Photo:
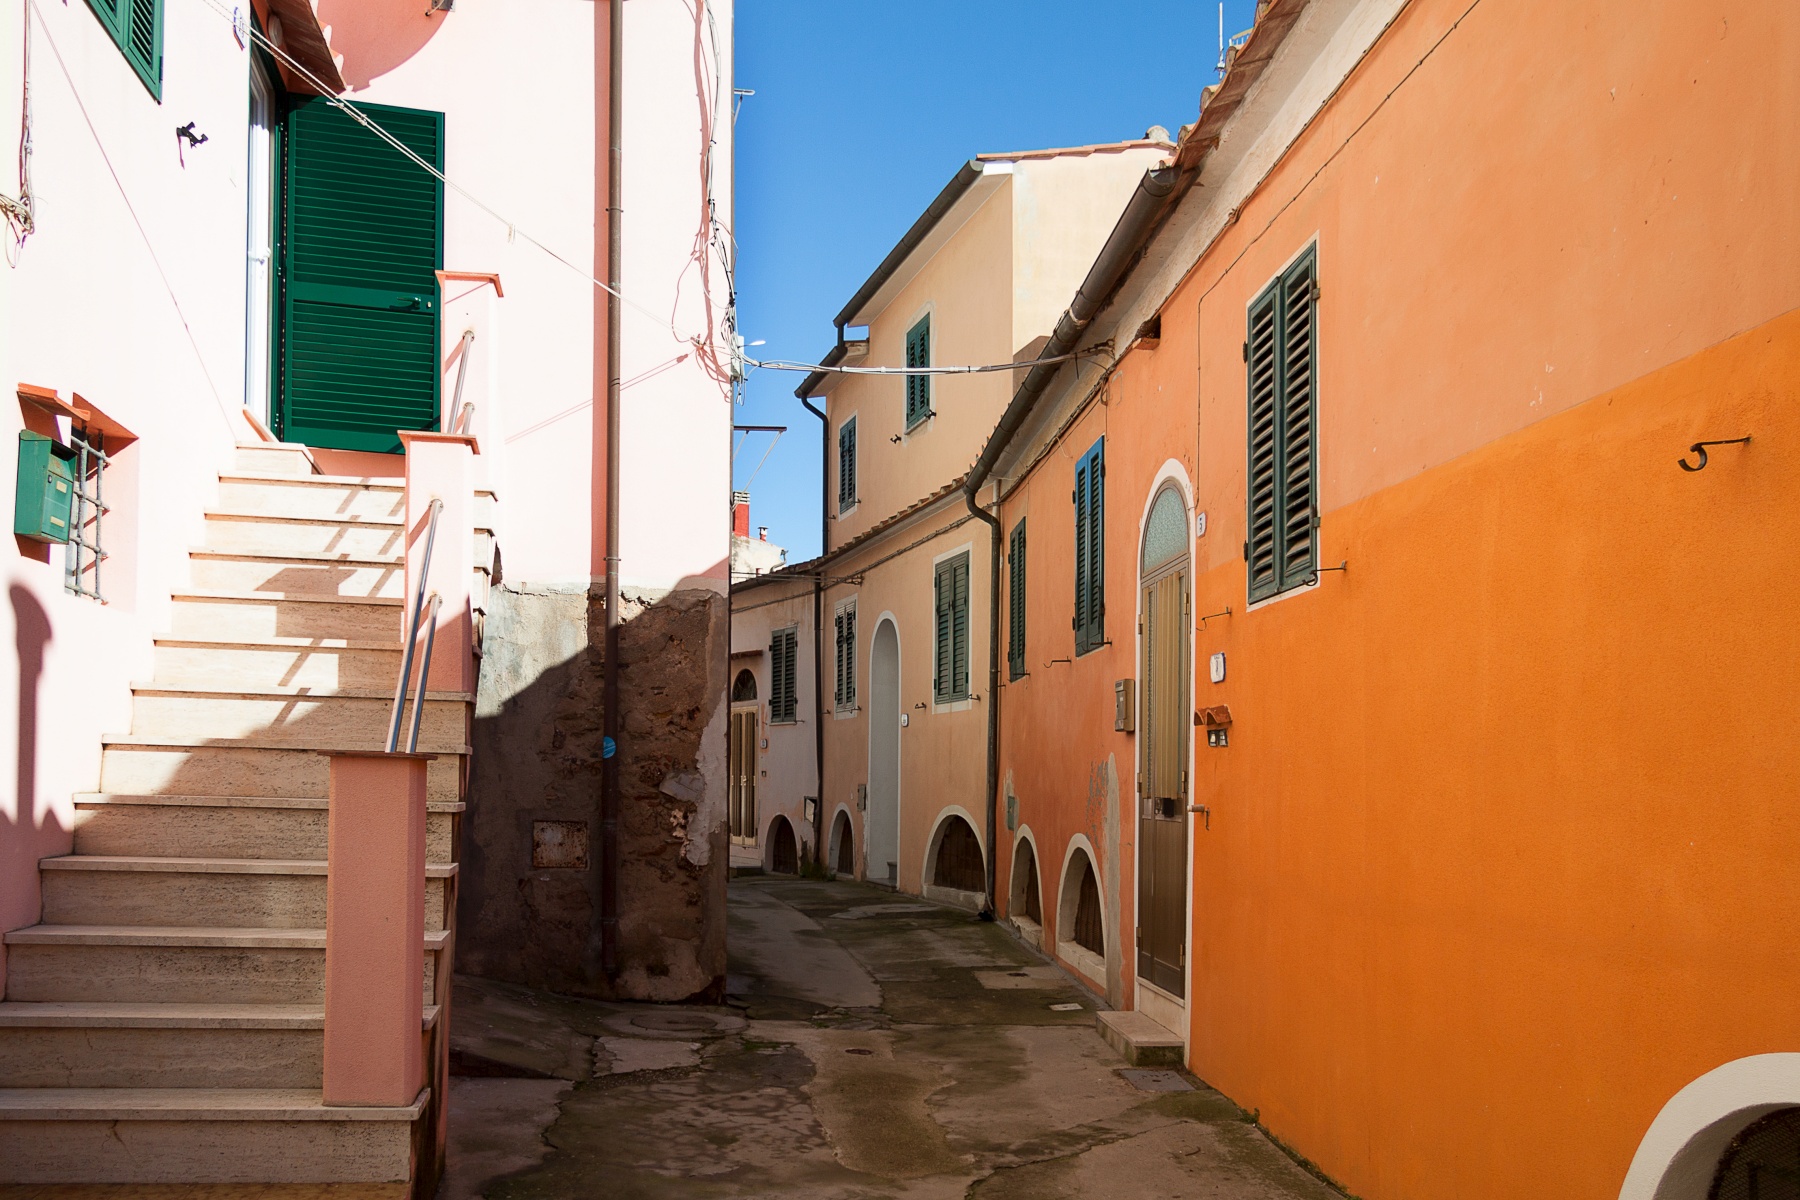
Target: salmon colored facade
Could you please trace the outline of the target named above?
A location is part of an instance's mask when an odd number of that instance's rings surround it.
[[[1799,1103],[1800,965],[1786,947],[1797,900],[1795,633],[1800,364],[1800,10],[1778,1],[1554,4],[1533,0],[1264,5],[1292,23],[1213,147],[1186,133],[1176,165],[1198,173],[1082,339],[1128,347],[1115,364],[1063,371],[997,462],[1002,528],[1028,520],[1026,673],[1002,688],[1001,770],[1013,827],[999,857],[1002,912],[1020,911],[1025,845],[1031,846],[1046,948],[1068,942],[1067,863],[1091,856],[1106,932],[1104,992],[1173,1026],[1191,1068],[1354,1194],[1376,1200],[1704,1197],[1728,1140],[1769,1108]],[[1140,679],[1140,564],[1146,517],[1160,487],[1178,490],[1188,528],[1190,723],[1183,997],[1138,981],[1137,738],[1115,728],[1114,681]],[[1308,253],[1315,263],[1313,581],[1252,604],[1247,583],[1247,319],[1264,288]],[[1076,566],[1072,472],[1096,442],[1105,458],[1105,646],[1077,655],[1069,632]],[[1692,442],[1742,438],[1690,472]]]

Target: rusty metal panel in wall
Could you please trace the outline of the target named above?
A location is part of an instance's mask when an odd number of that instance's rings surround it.
[[[535,821],[533,825],[532,864],[534,868],[547,869],[563,868],[586,869],[589,864],[589,830],[586,822],[572,821]]]

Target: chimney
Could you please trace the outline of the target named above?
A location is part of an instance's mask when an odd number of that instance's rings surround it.
[[[732,536],[747,539],[749,535],[750,524],[749,503],[750,498],[748,491],[733,491],[732,496]]]
[[[758,540],[766,543],[768,539],[767,537],[768,527],[764,526],[758,526]]]

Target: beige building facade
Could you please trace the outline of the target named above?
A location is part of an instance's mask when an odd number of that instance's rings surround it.
[[[779,814],[798,837],[800,857],[836,872],[977,909],[990,907],[987,673],[991,551],[990,528],[966,508],[959,483],[1011,396],[1021,370],[943,371],[1030,360],[1036,355],[1139,180],[1171,151],[1159,128],[1142,139],[1098,146],[978,156],[961,169],[837,316],[838,344],[795,393],[825,424],[825,554],[733,587],[733,676],[748,670],[759,686],[754,771],[759,838],[780,836]]]

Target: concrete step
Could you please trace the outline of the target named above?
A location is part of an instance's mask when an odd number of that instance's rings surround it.
[[[285,517],[212,511],[206,514],[205,543],[208,550],[252,550],[267,553],[326,554],[359,559],[401,554],[406,546],[403,520],[394,518]]]
[[[244,551],[215,551],[202,547],[190,551],[190,568],[193,587],[206,591],[296,593],[362,597],[403,597],[405,585],[404,561],[397,555],[367,560],[350,560],[332,555],[267,554]]]
[[[386,641],[333,638],[280,638],[243,639],[160,636],[155,639],[154,684],[165,687],[191,686],[248,688],[295,687],[318,689],[395,687],[402,653],[398,632]]]
[[[401,637],[403,597],[352,597],[307,593],[189,591],[174,594],[169,634],[176,637],[285,638],[329,638],[384,641]]]
[[[85,793],[75,795],[74,850],[79,855],[136,855],[178,857],[321,859],[327,854],[328,801],[322,797],[266,797]],[[427,817],[427,861],[435,863],[455,862],[454,826],[465,805],[457,801],[431,801]]]
[[[100,786],[103,791],[138,794],[325,797],[328,793],[329,758],[316,745],[303,748],[239,743],[205,746],[156,744],[147,740],[109,742],[103,751]],[[468,753],[466,747],[429,749],[422,738],[419,751],[440,755],[428,765],[428,797],[437,800],[461,800],[460,755]],[[378,729],[356,746],[341,747],[352,750],[375,750],[385,731]]]
[[[303,929],[323,927],[326,920],[326,860],[177,858],[138,856],[69,855],[39,860],[43,923],[54,925],[159,926]],[[447,881],[457,873],[454,864],[430,864],[425,883],[425,929],[434,932],[447,928]]]
[[[24,1002],[267,1004],[323,1004],[325,931],[320,929],[38,925],[6,933],[7,963],[6,1000]],[[436,958],[450,944],[448,932],[423,933],[426,955],[422,982],[424,1002],[435,1004]]]
[[[294,689],[242,690],[193,689],[152,686],[134,688],[131,737],[161,740],[182,739],[205,743],[230,738],[261,743],[348,746],[380,745],[392,718],[393,696],[370,688],[309,692]],[[427,693],[421,724],[420,746],[459,748],[467,739],[469,704],[462,693]],[[403,721],[410,722],[412,699],[410,695]]]
[[[0,1088],[182,1087],[187,1088],[318,1088],[322,1082],[323,1007],[313,1005],[38,1003],[0,1002]],[[423,1029],[434,1027],[440,1009],[433,1004],[425,1009]]]
[[[225,511],[292,517],[403,519],[405,513],[404,484],[398,480],[316,475],[300,477],[239,472],[220,475],[219,505]]]
[[[1137,1011],[1101,1011],[1096,1014],[1097,1027],[1103,1038],[1132,1066],[1149,1067],[1183,1067],[1184,1044],[1179,1035],[1168,1030],[1146,1015]]]
[[[340,1184],[403,1182],[413,1177],[415,1132],[430,1096],[427,1088],[410,1106],[399,1108],[338,1108],[325,1106],[318,1089],[106,1088],[0,1089],[0,1184],[51,1183],[77,1179],[90,1183],[267,1183],[332,1181]]]
[[[239,471],[288,476],[304,476],[314,474],[316,469],[304,445],[285,443],[256,443],[238,445],[233,462]]]

